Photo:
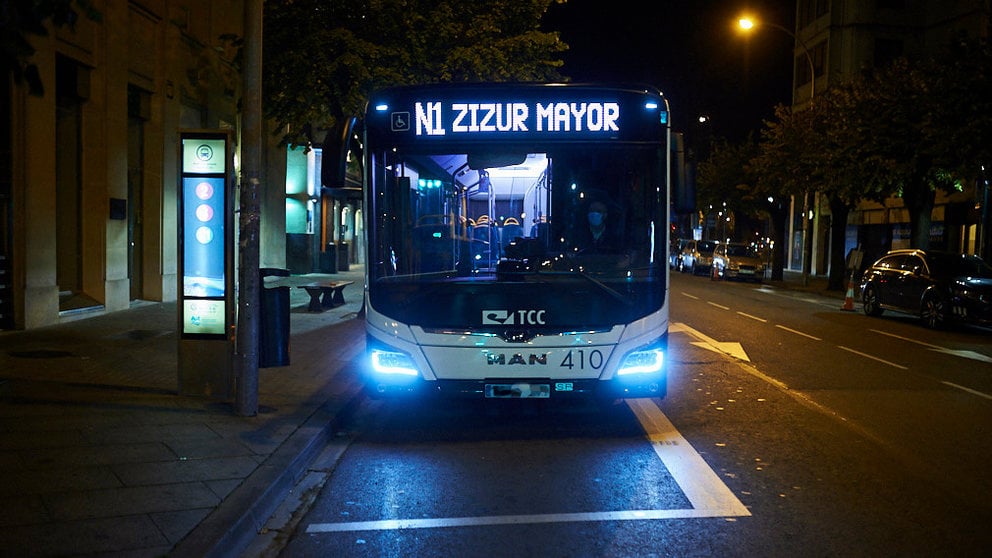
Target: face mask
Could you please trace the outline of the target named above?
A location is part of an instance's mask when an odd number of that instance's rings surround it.
[[[603,221],[603,214],[598,212],[589,212],[588,215],[588,219],[591,226],[597,227],[602,225]]]

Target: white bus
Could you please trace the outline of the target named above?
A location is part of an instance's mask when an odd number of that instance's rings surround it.
[[[391,88],[374,93],[361,127],[367,228],[366,303],[368,365],[365,382],[372,395],[435,394],[485,398],[664,397],[667,387],[669,203],[670,160],[668,104],[661,92],[652,88],[559,84],[463,84]]]

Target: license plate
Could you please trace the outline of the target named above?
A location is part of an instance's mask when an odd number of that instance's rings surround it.
[[[550,398],[550,384],[526,383],[514,383],[512,384],[485,384],[485,398]]]

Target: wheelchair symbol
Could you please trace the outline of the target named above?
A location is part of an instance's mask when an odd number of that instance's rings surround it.
[[[409,112],[394,112],[391,116],[391,129],[395,132],[404,132],[410,130],[410,117]]]

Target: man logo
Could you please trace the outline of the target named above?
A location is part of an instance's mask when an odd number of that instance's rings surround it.
[[[482,310],[482,324],[485,325],[493,324],[504,325],[514,325],[513,315],[505,310]]]

